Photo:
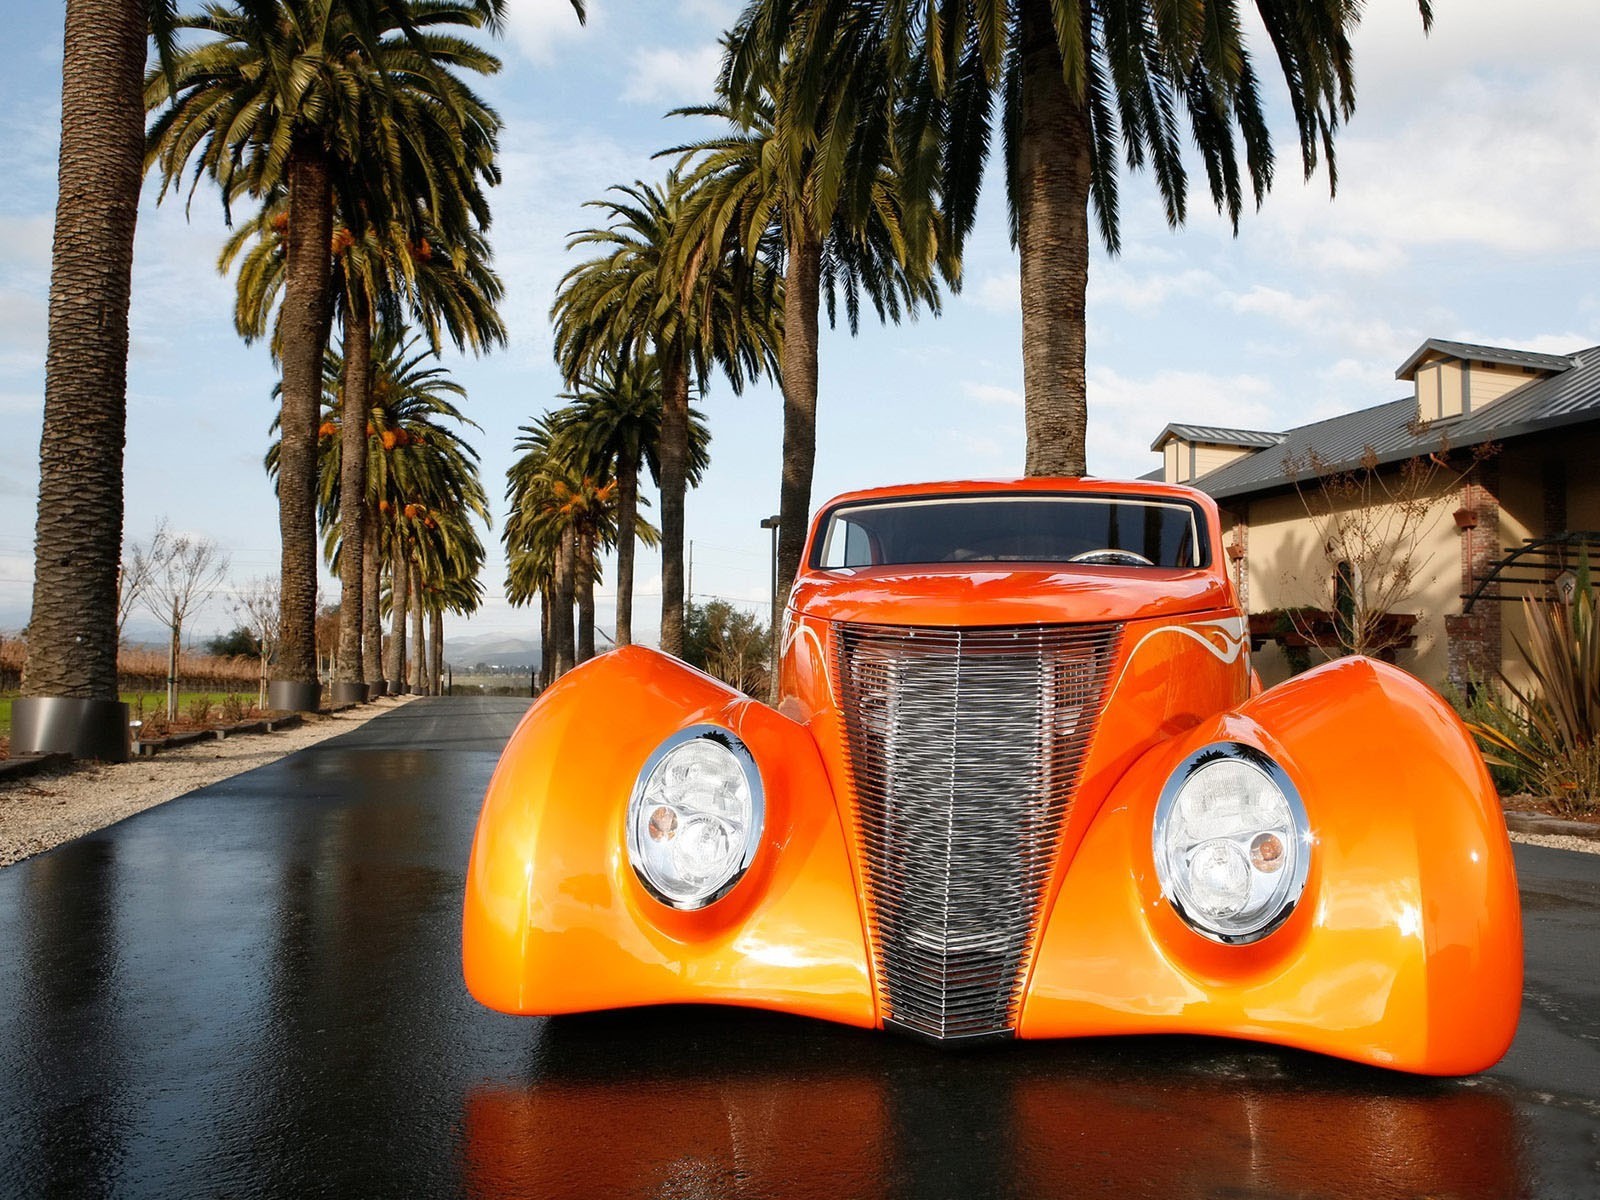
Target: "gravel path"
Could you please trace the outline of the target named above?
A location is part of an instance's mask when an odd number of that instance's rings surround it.
[[[1593,854],[1600,853],[1600,839],[1566,835],[1533,834],[1513,832],[1510,835],[1512,841],[1552,848],[1576,851]]]
[[[85,764],[0,784],[0,869],[194,790],[266,764],[304,748],[359,727],[375,717],[409,702],[413,697],[390,697],[332,715],[308,715],[304,724],[293,729],[198,743],[121,764]]]

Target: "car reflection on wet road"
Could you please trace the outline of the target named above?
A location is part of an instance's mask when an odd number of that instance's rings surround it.
[[[1503,1064],[1478,1079],[1429,1081],[1238,1042],[1162,1038],[1011,1044],[959,1051],[757,1011],[691,1007],[530,1021],[488,1013],[466,996],[458,968],[461,888],[478,803],[499,749],[526,702],[487,699],[416,701],[349,734],[0,872],[0,1194],[158,1196],[872,1197],[1007,1196],[1587,1197],[1600,1194],[1600,857],[1518,847],[1527,928],[1528,992],[1517,1043]]]

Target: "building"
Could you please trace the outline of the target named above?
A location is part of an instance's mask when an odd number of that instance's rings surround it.
[[[1384,572],[1401,579],[1391,624],[1397,638],[1390,655],[1433,685],[1521,673],[1515,644],[1522,628],[1520,597],[1558,581],[1591,546],[1600,555],[1600,472],[1600,346],[1563,356],[1429,339],[1398,367],[1395,378],[1412,385],[1409,394],[1385,404],[1280,432],[1169,423],[1152,445],[1164,464],[1148,477],[1189,484],[1214,496],[1223,512],[1224,538],[1258,648],[1254,662],[1268,684],[1286,676],[1293,644],[1315,641],[1316,609],[1330,618],[1354,587],[1382,586]],[[1347,530],[1363,512],[1370,532],[1389,533],[1387,550],[1350,551]],[[1396,518],[1405,505],[1412,506],[1408,522]]]

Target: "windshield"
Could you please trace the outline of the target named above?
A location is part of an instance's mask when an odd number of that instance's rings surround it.
[[[1195,507],[1181,501],[1098,496],[1031,494],[917,499],[843,505],[828,514],[813,565],[826,569],[969,562],[1037,562],[1141,567],[1194,568],[1206,561]]]

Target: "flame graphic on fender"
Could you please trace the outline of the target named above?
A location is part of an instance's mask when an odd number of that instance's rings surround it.
[[[1235,662],[1248,646],[1247,623],[1243,617],[1229,617],[1181,625],[1166,625],[1150,631],[1143,636],[1127,657],[1131,660],[1147,641],[1166,633],[1175,633],[1193,639],[1226,665]]]
[[[1224,664],[1233,664],[1248,650],[1247,621],[1243,616],[1182,624],[1164,625],[1145,633],[1127,654],[1116,681],[1108,691],[1108,695],[1119,687],[1135,661],[1140,650],[1148,641],[1165,634],[1178,634],[1196,642]]]

